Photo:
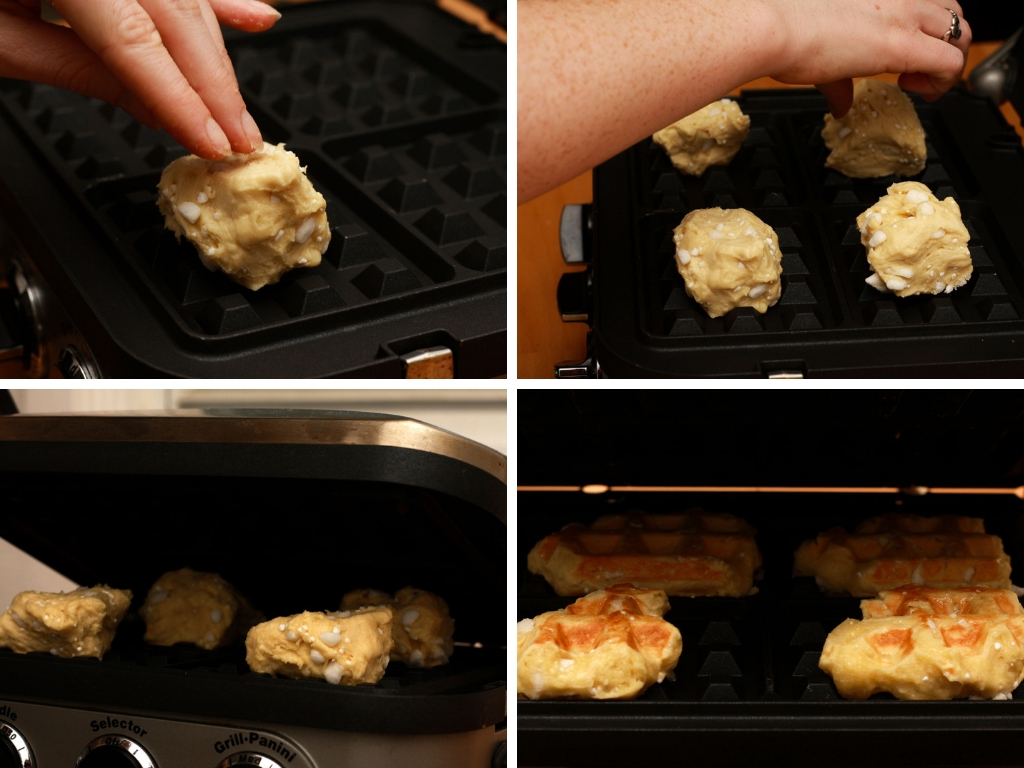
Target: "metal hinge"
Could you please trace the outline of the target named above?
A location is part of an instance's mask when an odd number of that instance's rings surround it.
[[[452,351],[445,347],[439,346],[420,350],[400,356],[405,366],[405,378],[410,379],[454,379],[454,364]]]

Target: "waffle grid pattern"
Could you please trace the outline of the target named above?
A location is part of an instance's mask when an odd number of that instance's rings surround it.
[[[699,179],[676,172],[663,150],[648,139],[631,149],[638,200],[639,229],[638,246],[645,277],[643,283],[645,324],[653,336],[666,338],[752,335],[763,341],[786,338],[788,331],[816,332],[843,329],[980,325],[998,321],[1017,321],[1024,312],[1024,302],[1014,286],[1018,271],[997,223],[960,151],[948,140],[939,110],[914,97],[927,136],[928,162],[924,171],[911,179],[925,183],[941,199],[951,195],[960,205],[969,232],[974,274],[966,285],[948,295],[895,298],[863,283],[871,272],[855,223],[856,216],[884,195],[889,185],[903,178],[850,179],[823,166],[828,152],[820,136],[824,101],[816,96],[787,96],[783,106],[777,96],[755,94],[738,99],[751,120],[751,132],[730,166],[709,168]],[[749,307],[736,309],[712,320],[688,294],[675,266],[672,232],[688,211],[705,207],[745,207],[777,230],[783,254],[782,297],[764,316]]]
[[[852,529],[870,515],[860,503],[852,502],[831,516],[823,513],[794,512],[784,521],[747,515],[748,522],[757,530],[756,541],[764,557],[765,578],[757,583],[759,593],[743,598],[703,597],[669,597],[671,607],[663,617],[681,630],[684,646],[674,677],[650,688],[637,702],[757,702],[783,705],[792,702],[835,702],[853,708],[860,704],[841,699],[830,677],[817,666],[826,635],[847,618],[862,618],[859,598],[825,595],[811,577],[792,577],[793,555],[799,544],[834,525]],[[520,546],[521,572],[517,603],[517,620],[566,607],[577,598],[557,596],[543,578],[525,571],[525,556],[531,542]],[[1019,562],[1021,557],[1013,526],[993,515],[985,518],[985,529],[1001,538],[1012,561]],[[568,702],[533,702],[519,700],[521,712],[536,715],[548,708],[564,712]],[[543,535],[545,521],[528,515],[520,524],[529,536]],[[890,694],[875,694],[870,701],[896,701]],[[901,709],[912,711],[923,703],[901,702]],[[1016,701],[1024,701],[1024,685],[1013,694]],[[943,706],[958,706],[958,702],[943,702]]]

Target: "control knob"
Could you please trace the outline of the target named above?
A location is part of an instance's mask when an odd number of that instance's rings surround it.
[[[233,766],[255,766],[258,768],[282,768],[277,762],[266,756],[261,754],[250,752],[237,753],[227,758],[218,765],[217,768],[230,768]]]
[[[156,764],[143,747],[131,739],[120,735],[111,734],[100,737],[89,743],[76,763],[77,768],[156,768]]]
[[[26,741],[20,732],[12,726],[6,723],[0,723],[0,768],[33,768],[36,764],[33,759],[31,751]]]

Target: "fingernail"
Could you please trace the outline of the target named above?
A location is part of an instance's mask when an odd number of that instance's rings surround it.
[[[276,20],[281,18],[281,13],[267,3],[262,0],[248,0],[250,6],[255,10],[256,10],[263,15],[270,16],[274,16]]]
[[[231,153],[231,146],[229,141],[224,132],[214,119],[211,117],[207,119],[206,125],[208,136],[213,146],[213,150],[224,156]]]
[[[250,142],[252,150],[260,149],[263,145],[263,141],[261,133],[250,113],[246,110],[242,112],[241,120],[242,128]]]

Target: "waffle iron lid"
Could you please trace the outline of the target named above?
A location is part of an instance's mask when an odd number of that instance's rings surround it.
[[[492,565],[504,561],[506,536],[505,456],[490,448],[420,421],[387,415],[330,411],[247,410],[186,410],[174,412],[88,415],[23,415],[0,417],[0,535],[80,583],[119,577],[137,585],[187,561],[198,570],[221,570],[225,576],[258,582],[260,591],[275,593],[274,582],[250,568],[253,559],[268,558],[283,564],[300,555],[315,562],[326,583],[315,585],[331,601],[335,584],[364,579],[385,582],[381,588],[397,589],[431,571],[452,590],[467,578],[503,590],[504,572]]]
[[[1016,487],[1024,483],[1024,396],[1019,391],[905,390],[768,392],[752,390],[625,390],[613,392],[580,391],[570,392],[527,391],[519,394],[518,436],[520,485],[558,485],[779,486]]]
[[[273,409],[186,409],[172,412],[100,413],[85,415],[16,415],[0,419],[0,454],[5,471],[40,472],[227,475],[246,476],[287,476],[329,479],[382,481],[431,488],[474,502],[504,520],[505,457],[497,451],[453,433],[406,417],[343,411]],[[259,459],[264,453],[272,454],[286,445],[294,453],[311,451],[323,455],[323,460],[266,465]],[[449,464],[462,475],[474,475],[476,483],[454,482],[443,473],[435,477],[419,474],[419,464]],[[202,450],[225,454],[226,463],[206,461],[197,457]],[[400,454],[407,460],[396,465],[383,458]],[[158,447],[159,463],[152,463],[149,452]],[[343,452],[348,459],[342,463],[330,460]],[[124,463],[117,458],[128,453],[134,458]]]

